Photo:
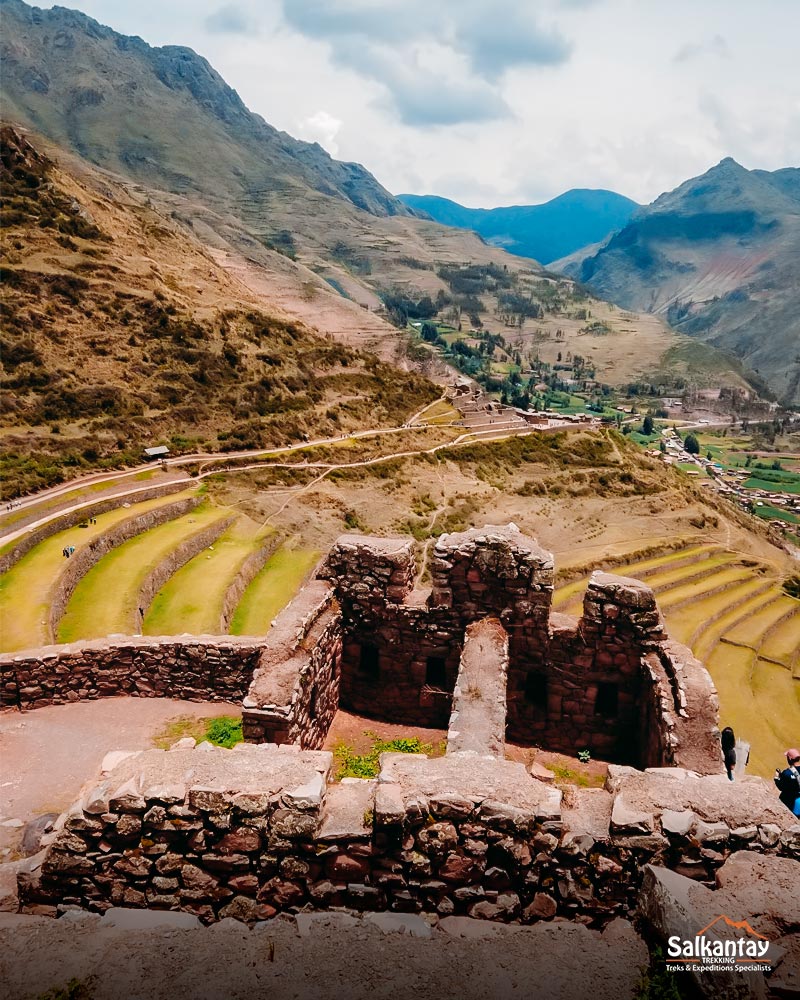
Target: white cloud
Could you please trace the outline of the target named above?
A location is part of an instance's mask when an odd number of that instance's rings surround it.
[[[152,44],[189,45],[205,56],[248,105],[276,127],[334,149],[341,158],[361,162],[390,190],[435,193],[483,206],[545,200],[571,187],[606,187],[646,202],[731,154],[745,166],[769,169],[800,164],[800,76],[796,68],[796,38],[800,36],[800,4],[795,0],[670,0],[670,4],[611,0],[346,0],[84,0],[62,0],[126,34],[137,34]]]
[[[337,158],[339,154],[339,149],[336,139],[342,125],[342,121],[324,110],[319,110],[312,115],[300,121],[296,131],[297,137],[309,142],[318,142],[328,153]]]

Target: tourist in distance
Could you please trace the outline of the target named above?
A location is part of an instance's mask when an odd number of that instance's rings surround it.
[[[732,727],[728,726],[722,730],[720,738],[726,771],[729,780],[734,781],[734,770],[736,763],[736,752],[735,748],[736,740]]]
[[[800,816],[800,750],[792,748],[786,751],[786,757],[788,765],[784,770],[777,769],[774,781],[780,793],[780,799],[796,816]]]

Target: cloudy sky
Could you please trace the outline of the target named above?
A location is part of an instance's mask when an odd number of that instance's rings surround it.
[[[572,187],[609,188],[645,202],[730,155],[746,166],[769,169],[800,165],[800,73],[797,68],[800,9],[799,0],[135,0],[60,0],[127,34],[139,35],[152,44],[186,44],[208,58],[254,112],[297,137],[320,142],[334,157],[361,162],[392,192],[437,193],[474,206],[540,202]]]

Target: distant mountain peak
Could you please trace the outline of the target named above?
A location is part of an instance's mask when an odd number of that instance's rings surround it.
[[[542,204],[505,206],[491,209],[471,209],[445,198],[429,195],[420,196],[403,194],[398,196],[405,204],[443,224],[474,230],[487,241],[520,256],[530,257],[545,264],[564,256],[590,243],[598,242],[626,224],[639,207],[637,203],[612,191],[600,189],[573,188]]]

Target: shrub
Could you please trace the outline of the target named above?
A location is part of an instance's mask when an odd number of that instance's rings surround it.
[[[430,755],[433,751],[432,745],[424,743],[417,737],[401,738],[385,741],[372,732],[366,732],[372,738],[372,746],[365,754],[359,754],[348,744],[340,743],[335,747],[333,753],[338,766],[336,781],[345,777],[370,778],[376,777],[380,769],[379,759],[381,754],[387,752],[395,752]]]
[[[241,719],[234,716],[222,716],[211,719],[206,729],[205,738],[214,745],[230,749],[244,740]]]

